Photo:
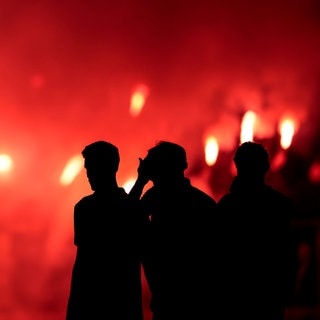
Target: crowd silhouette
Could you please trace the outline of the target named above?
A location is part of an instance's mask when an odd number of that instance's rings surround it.
[[[101,319],[124,320],[144,320],[142,297],[141,268],[144,272],[151,295],[150,309],[154,320],[212,319],[285,320],[285,311],[292,288],[293,270],[291,263],[293,251],[290,229],[290,224],[296,210],[293,201],[287,196],[266,184],[265,178],[270,166],[268,153],[263,145],[255,142],[246,142],[239,145],[234,154],[234,161],[237,171],[229,191],[218,201],[192,184],[185,174],[188,164],[186,150],[180,145],[170,141],[160,141],[150,148],[144,158],[139,158],[136,183],[128,193],[118,185],[116,177],[120,161],[119,149],[107,141],[96,141],[83,148],[84,167],[93,193],[82,198],[74,207],[74,243],[76,247],[76,255],[72,271],[66,315],[66,320]],[[148,182],[153,184],[145,191]]]

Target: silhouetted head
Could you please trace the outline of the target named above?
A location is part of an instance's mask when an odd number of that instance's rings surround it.
[[[188,166],[186,153],[185,149],[181,146],[175,143],[167,141],[159,141],[155,146],[149,149],[146,158],[144,159],[148,167],[150,178],[155,184],[159,182],[165,182],[175,180],[179,178],[184,177],[184,172]]]
[[[84,158],[84,165],[90,185],[93,190],[104,188],[106,184],[110,183],[110,181],[114,181],[119,166],[120,160],[119,152],[117,147],[110,143],[105,141],[97,141],[88,145],[83,149],[82,154]]]
[[[268,171],[270,166],[269,160],[269,156],[267,151],[263,145],[259,143],[248,141],[250,142],[245,142],[240,145],[237,149],[233,160],[237,169],[237,173],[239,177],[256,178],[258,179],[263,178]]]

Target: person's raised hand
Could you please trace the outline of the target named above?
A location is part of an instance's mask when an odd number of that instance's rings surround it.
[[[139,165],[137,170],[138,174],[138,179],[143,182],[146,183],[150,180],[150,174],[149,169],[147,163],[145,159],[139,158]]]

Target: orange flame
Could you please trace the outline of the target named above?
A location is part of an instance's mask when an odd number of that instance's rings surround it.
[[[219,146],[217,140],[214,136],[210,136],[206,139],[205,144],[205,158],[206,164],[210,166],[214,165],[217,159],[219,148]]]
[[[83,160],[82,156],[78,155],[76,155],[71,158],[66,165],[60,177],[60,183],[65,186],[71,184],[82,169],[83,165]]]
[[[240,143],[246,142],[247,141],[251,141],[253,140],[254,130],[254,126],[256,118],[256,114],[252,111],[249,110],[244,114],[241,125],[240,139]]]
[[[295,130],[295,124],[294,120],[287,118],[285,119],[279,124],[280,142],[281,147],[286,150],[287,149],[289,148],[292,142],[293,137]]]
[[[149,90],[147,86],[145,85],[140,85],[138,86],[137,86],[133,93],[131,97],[130,112],[131,115],[134,116],[138,116],[141,112],[145,104],[147,98],[149,94]]]

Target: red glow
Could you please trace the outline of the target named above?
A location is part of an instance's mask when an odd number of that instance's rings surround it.
[[[319,161],[315,161],[311,166],[309,170],[309,171],[308,175],[311,182],[315,184],[319,184],[320,182],[320,163]]]
[[[213,184],[220,186],[214,195],[226,192],[230,170],[236,173],[231,159],[234,148],[239,144],[242,116],[249,106],[258,116],[254,134],[266,140],[274,138],[279,120],[289,109],[299,124],[290,147],[300,156],[312,162],[317,155],[319,135],[319,98],[320,42],[319,11],[315,0],[296,1],[282,0],[255,1],[248,0],[245,5],[239,5],[239,1],[146,1],[142,0],[106,1],[1,1],[0,104],[0,152],[9,152],[14,168],[0,173],[0,245],[2,255],[0,261],[0,320],[63,320],[75,250],[73,243],[73,205],[83,196],[91,192],[84,170],[69,172],[63,186],[60,180],[71,156],[79,153],[86,144],[99,139],[109,140],[119,146],[121,160],[118,175],[119,184],[128,187],[128,179],[136,174],[138,161],[157,140],[166,139],[176,141],[187,148],[190,173],[195,183],[210,194]],[[203,139],[209,127],[219,146],[218,155],[225,151],[229,160],[216,172],[216,166],[205,166]],[[146,320],[150,320],[149,295],[144,281],[144,302],[147,315]],[[318,164],[310,169],[310,179],[318,184]],[[287,165],[280,160],[276,168]],[[244,139],[252,139],[252,126],[250,135]]]
[[[281,150],[277,152],[271,160],[270,166],[270,170],[273,171],[277,171],[281,169],[285,164],[286,160],[286,154]]]

